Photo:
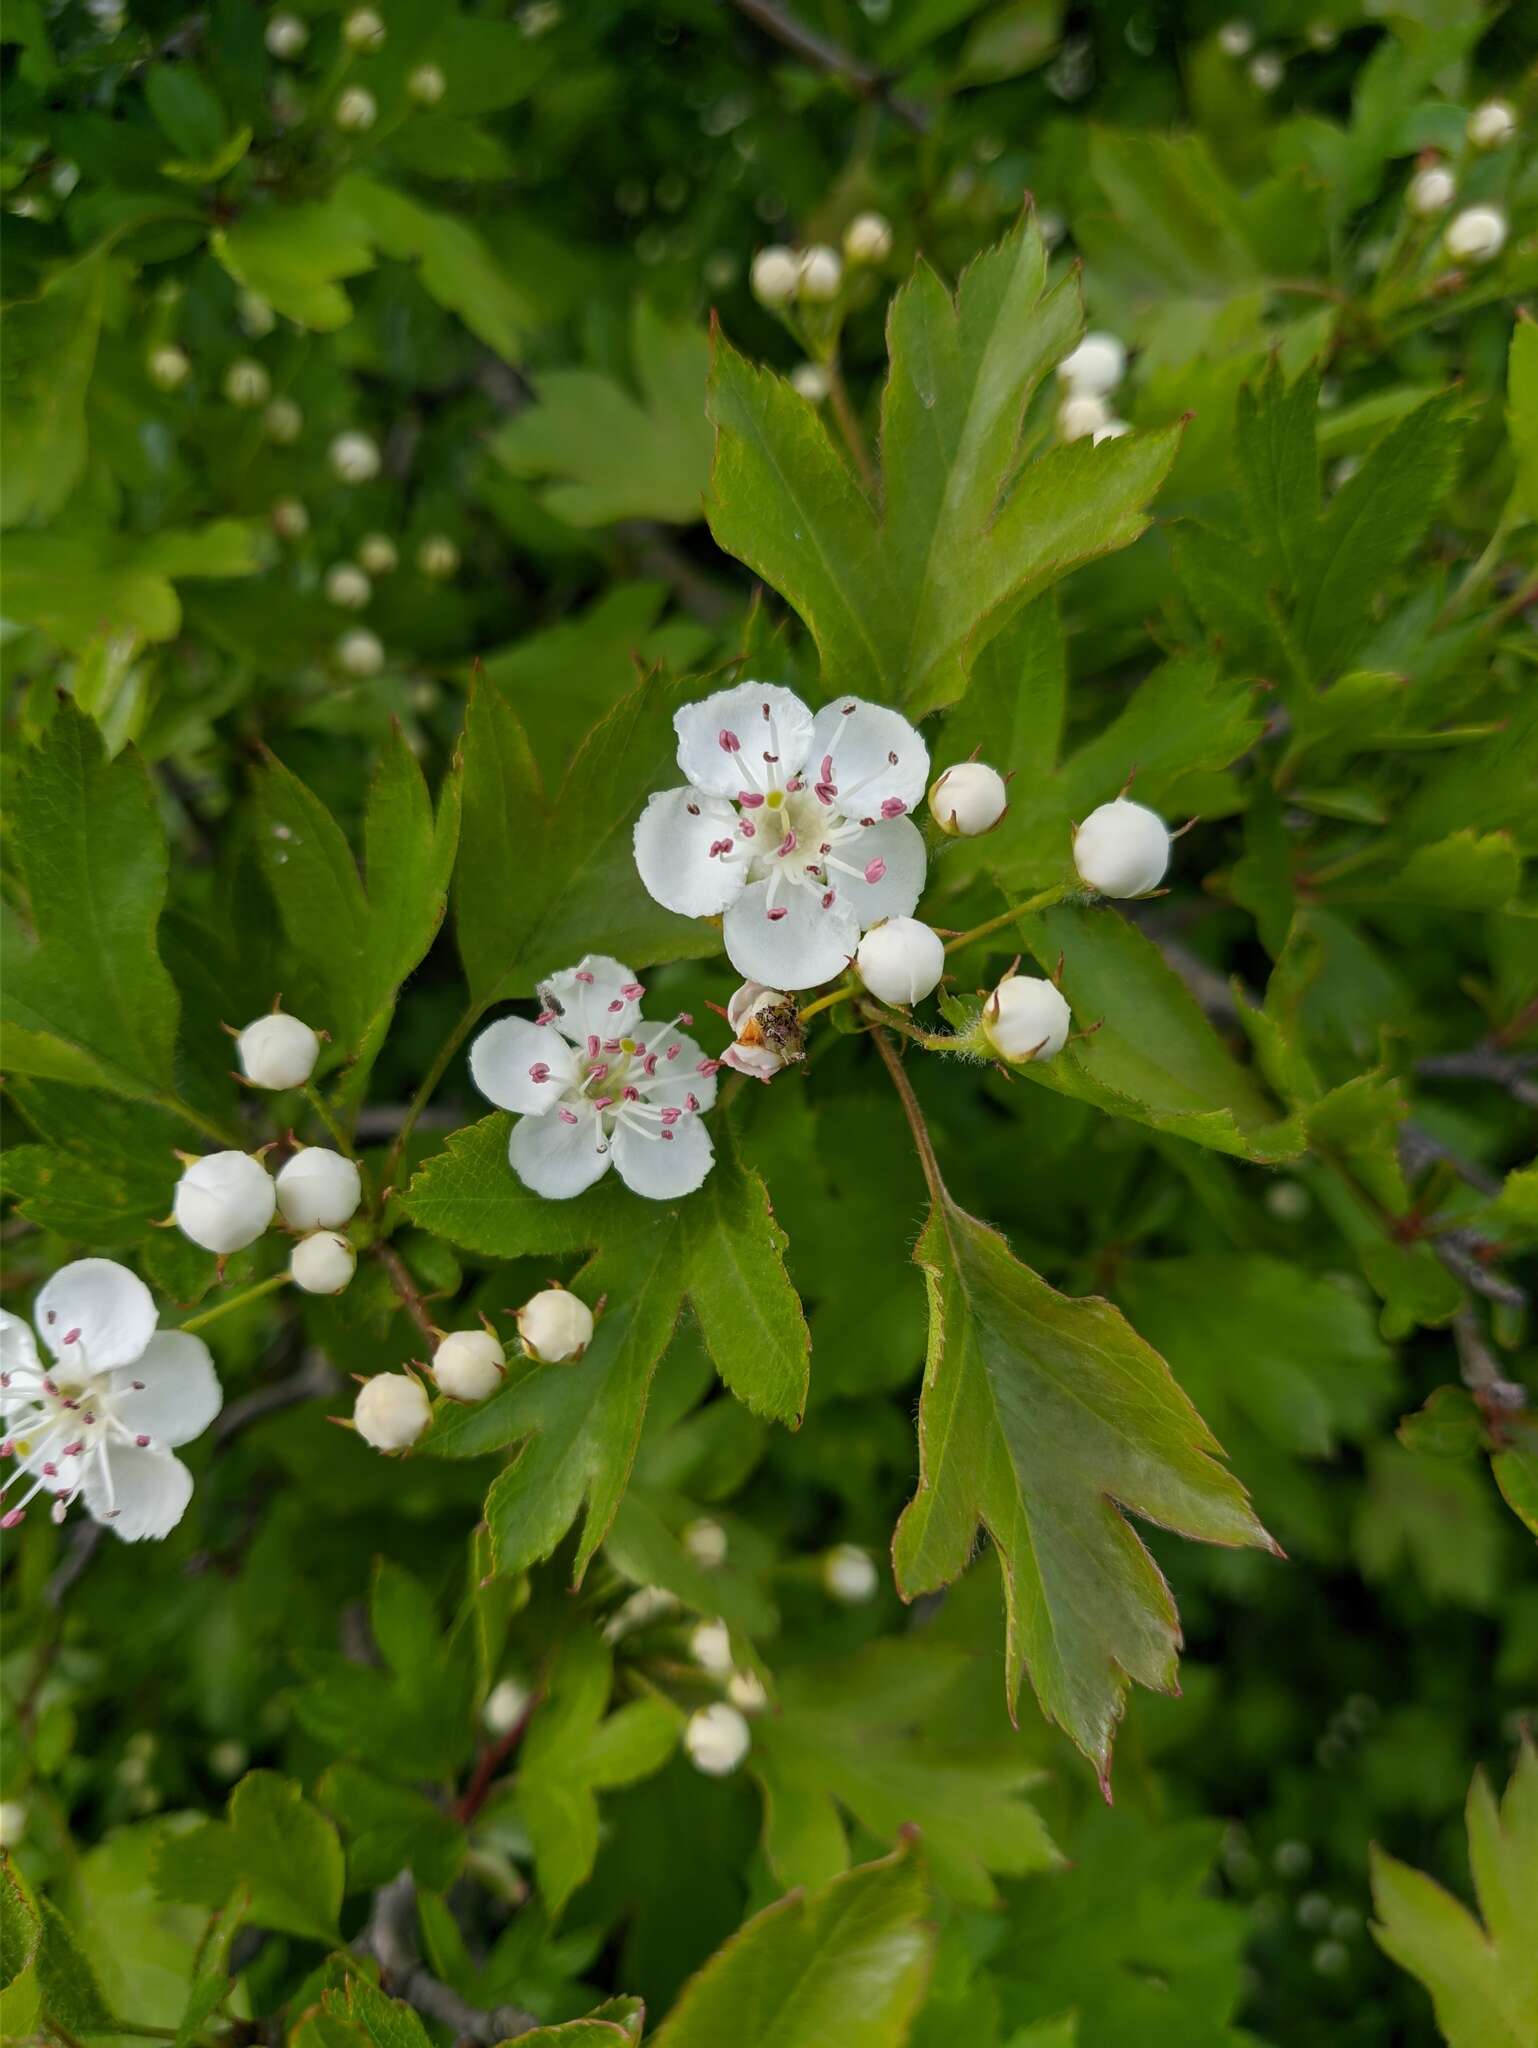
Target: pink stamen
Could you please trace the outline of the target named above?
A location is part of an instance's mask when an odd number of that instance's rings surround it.
[[[787,907],[778,907],[768,911],[766,914],[769,921],[779,921],[788,915]]]
[[[81,1455],[85,1447],[83,1438],[65,1446],[61,1455],[69,1457],[77,1457]]]
[[[67,1345],[73,1345],[79,1342],[81,1334],[79,1326],[66,1333],[62,1341]]]
[[[577,1114],[566,1108],[561,1108],[558,1112],[560,1120],[569,1125],[576,1125],[579,1121]]]
[[[737,828],[740,836],[745,839],[751,839],[756,837],[756,826],[749,820],[740,820]]]
[[[667,1048],[665,1055],[666,1060],[670,1062],[678,1057],[681,1051],[681,1046],[675,1042]]]
[[[661,1110],[660,1114],[661,1122],[664,1126],[671,1126],[677,1122],[682,1112],[678,1107],[668,1107]]]
[[[596,1034],[588,1034],[585,1043],[587,1056],[590,1060],[596,1058],[600,1050],[600,1040]]]
[[[908,808],[904,800],[893,797],[884,800],[881,806],[881,815],[883,819],[890,820],[903,815]]]
[[[592,971],[580,970],[574,970],[574,979],[585,985],[593,985],[595,978]]]
[[[547,1063],[541,1061],[533,1064],[529,1069],[529,1078],[538,1085],[550,1081],[551,1069]]]
[[[672,1141],[674,1137],[674,1132],[670,1129],[665,1128],[660,1130],[658,1134],[660,1138],[666,1141]]]
[[[698,1112],[700,1108],[699,1098],[691,1092],[685,1096],[685,1108],[692,1112]]]
[[[803,778],[798,776],[788,779],[785,788],[787,793],[799,793],[806,786]]]
[[[788,831],[776,851],[778,857],[783,857],[795,850],[797,843],[796,834],[792,831]]]
[[[538,1026],[547,1026],[555,1022],[559,1013],[552,1010],[544,1010],[535,1020]]]
[[[738,793],[738,802],[743,806],[750,809],[755,809],[761,807],[765,801],[764,795],[760,793],[741,789]]]
[[[703,1076],[710,1076],[715,1074],[723,1063],[719,1060],[706,1059],[698,1062],[696,1071]]]
[[[42,1475],[51,1478],[58,1476],[58,1467],[55,1463],[47,1462],[42,1465],[41,1469]]]
[[[642,999],[646,992],[644,985],[632,981],[622,987],[621,993],[624,998],[630,1001],[638,1001]]]
[[[151,1439],[149,1435],[141,1433],[135,1436],[134,1441],[137,1447],[144,1448],[150,1447]]]
[[[821,764],[820,779],[822,783],[832,785],[834,781],[834,769],[831,754],[824,756]]]
[[[883,878],[886,872],[886,864],[884,860],[878,857],[870,861],[867,865],[864,872],[865,879],[868,884],[875,884]]]
[[[640,1101],[640,1092],[634,1085],[626,1085],[622,1091],[622,1099],[628,1102]]]
[[[819,782],[814,787],[814,794],[817,800],[826,806],[831,805],[837,794],[837,787],[827,782]]]
[[[822,896],[820,907],[825,911],[833,906],[835,899],[835,891],[830,889]]]
[[[723,751],[730,754],[740,751],[741,743],[736,734],[726,729],[722,729],[718,735],[718,744]]]
[[[658,1063],[658,1056],[654,1051],[644,1057],[642,1063],[643,1071],[648,1078],[654,1077],[657,1071]]]
[[[0,1529],[9,1530],[21,1524],[25,1518],[23,1509],[18,1508],[10,1511],[0,1518]]]
[[[607,1007],[610,1014],[624,1011],[625,1003],[622,997],[611,1000]]]

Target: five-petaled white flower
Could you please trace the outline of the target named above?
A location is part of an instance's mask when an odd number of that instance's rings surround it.
[[[536,1194],[558,1199],[576,1196],[614,1165],[626,1185],[640,1195],[662,1200],[677,1198],[700,1187],[713,1162],[713,1146],[700,1118],[715,1100],[718,1062],[676,1026],[693,1023],[687,1012],[665,1025],[645,1024],[638,1013],[644,989],[629,969],[608,956],[587,955],[578,966],[554,975],[540,985],[541,1014],[536,1021],[506,1017],[483,1031],[470,1050],[471,1074],[479,1090],[497,1106],[520,1114],[508,1148],[512,1168]]]
[[[176,1330],[157,1330],[155,1304],[142,1280],[109,1259],[87,1258],[61,1268],[40,1290],[34,1310],[37,1328],[54,1363],[42,1365],[32,1330],[17,1316],[0,1311],[0,1412],[4,1419],[3,1451],[18,1467],[0,1493],[29,1475],[33,1484],[0,1519],[0,1527],[15,1527],[35,1494],[49,1492],[56,1521],[79,1495],[91,1515],[125,1539],[164,1538],[179,1522],[191,1497],[192,1475],[171,1450],[198,1437],[220,1411],[222,1394],[207,1347],[200,1338]]]
[[[929,764],[926,743],[898,712],[856,699],[839,697],[813,716],[793,693],[776,685],[748,682],[681,709],[675,716],[679,765],[690,786],[652,796],[635,829],[635,855],[642,881],[656,901],[686,916],[724,914],[724,945],[734,967],[746,977],[785,991],[813,987],[842,972],[871,923],[913,912],[924,886],[926,861],[923,837],[907,815],[925,796]]]

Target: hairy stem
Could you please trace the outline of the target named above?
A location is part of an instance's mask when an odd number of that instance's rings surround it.
[[[185,1333],[193,1333],[204,1328],[225,1315],[287,1284],[290,1276],[286,1270],[272,1275],[192,1317],[178,1327]]]
[[[882,1025],[873,1023],[871,1035],[891,1077],[907,1118],[932,1199],[938,1204],[947,1200],[947,1193],[922,1110],[893,1043]]]
[[[877,498],[879,489],[877,476],[861,425],[850,401],[836,354],[829,357],[823,365],[828,378],[829,402],[840,431],[854,461],[865,490],[873,501]]]
[[[417,1121],[441,1082],[453,1058],[482,1013],[484,1005],[472,1003],[465,1010],[441,1046],[405,1113],[387,1160],[382,1180],[381,1202],[393,1184],[402,1154]]]
[[[1022,917],[1050,907],[1061,901],[1072,892],[1072,885],[1066,882],[1050,886],[1021,904],[1014,906],[950,940],[945,947],[945,953],[949,956],[975,941],[1002,929]]]
[[[422,1295],[413,1282],[403,1260],[389,1243],[381,1241],[374,1246],[375,1255],[385,1268],[395,1292],[412,1320],[431,1346],[437,1347],[438,1333]]]

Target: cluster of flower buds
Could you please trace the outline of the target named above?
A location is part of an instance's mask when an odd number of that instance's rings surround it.
[[[812,304],[829,304],[838,297],[843,281],[843,262],[837,251],[826,244],[816,244],[799,251],[780,245],[771,245],[756,253],[751,267],[750,282],[754,296],[768,309],[779,310],[796,301]]]
[[[1057,375],[1064,392],[1057,413],[1057,432],[1064,443],[1090,437],[1095,445],[1130,432],[1129,424],[1113,414],[1108,398],[1125,376],[1127,359],[1125,347],[1118,338],[1108,333],[1096,332],[1086,334],[1073,351],[1057,365]]]

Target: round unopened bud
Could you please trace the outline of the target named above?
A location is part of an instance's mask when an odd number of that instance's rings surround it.
[[[0,1802],[0,1847],[13,1848],[19,1844],[25,1835],[28,1818],[28,1808],[22,1800],[8,1799]]]
[[[405,1450],[415,1443],[430,1425],[431,1413],[428,1397],[420,1382],[406,1373],[383,1373],[372,1376],[361,1388],[355,1402],[353,1419],[358,1433],[370,1446],[385,1451]]]
[[[837,252],[826,245],[813,245],[802,253],[799,260],[796,290],[798,297],[810,303],[829,303],[837,297],[842,285],[843,265]]]
[[[422,106],[435,106],[442,101],[447,89],[447,81],[443,70],[435,63],[425,63],[413,68],[407,79],[407,93],[413,101]]]
[[[834,1546],[825,1554],[822,1564],[822,1576],[825,1589],[832,1598],[849,1605],[865,1604],[874,1598],[879,1586],[877,1567],[871,1555],[859,1546],[843,1543]]]
[[[224,1257],[253,1243],[273,1220],[277,1197],[272,1179],[259,1159],[240,1151],[228,1150],[198,1158],[184,1171],[176,1187],[173,1204],[174,1220],[183,1234],[200,1247]]]
[[[733,1671],[726,1688],[729,1701],[745,1715],[761,1713],[768,1706],[768,1696],[762,1681],[756,1672],[747,1669]]]
[[[365,131],[373,125],[377,115],[377,103],[372,93],[362,86],[350,86],[338,98],[333,113],[334,124],[343,131],[355,133]]]
[[[1112,416],[1103,398],[1090,393],[1073,393],[1062,402],[1057,414],[1057,429],[1060,439],[1066,443],[1092,437],[1111,422]]]
[[[373,7],[358,7],[348,14],[343,23],[343,39],[351,50],[370,53],[382,48],[386,35],[385,22]]]
[[[499,1681],[488,1695],[482,1710],[482,1719],[488,1731],[496,1737],[510,1733],[527,1711],[531,1696],[529,1689],[516,1678],[508,1677]]]
[[[845,258],[852,265],[878,265],[887,261],[893,249],[893,233],[891,225],[885,216],[875,211],[866,211],[856,216],[844,231],[843,244]]]
[[[376,578],[393,573],[398,565],[398,550],[389,536],[381,533],[372,533],[365,536],[358,545],[357,558],[360,565],[370,576]]]
[[[244,1774],[249,1762],[249,1752],[245,1744],[233,1739],[227,1739],[213,1745],[208,1752],[208,1764],[211,1772],[225,1782],[230,1782]]]
[[[335,607],[352,610],[360,610],[367,606],[372,596],[372,585],[365,571],[353,563],[337,563],[328,570],[324,586],[326,599]]]
[[[302,18],[290,12],[279,12],[270,17],[266,26],[264,40],[270,54],[281,61],[287,61],[299,56],[309,41],[309,28]]]
[[[1488,151],[1504,146],[1513,139],[1517,131],[1517,117],[1514,107],[1505,100],[1493,99],[1480,104],[1470,116],[1466,128],[1467,139],[1477,150]]]
[[[433,534],[424,538],[418,547],[416,559],[419,572],[432,580],[449,580],[456,574],[460,564],[460,550],[451,538],[442,534]]]
[[[456,1401],[472,1403],[484,1400],[502,1384],[505,1368],[504,1349],[496,1336],[484,1329],[466,1329],[449,1333],[437,1347],[432,1360],[432,1372],[441,1393]]]
[[[978,837],[992,830],[1003,816],[1009,802],[1005,780],[992,766],[971,760],[953,765],[942,772],[931,787],[928,800],[931,813],[941,830],[952,836]]]
[[[827,400],[831,387],[828,372],[822,365],[808,361],[797,365],[790,373],[790,381],[797,394],[811,404],[819,404]]]
[[[903,1005],[915,1003],[931,993],[944,971],[944,947],[938,935],[928,926],[911,917],[892,918],[871,928],[861,940],[855,957],[860,976],[871,993],[886,1002]]]
[[[272,333],[276,325],[276,316],[270,303],[260,294],[248,289],[242,289],[236,296],[236,318],[244,333],[252,339],[261,339]]]
[[[712,1620],[699,1623],[692,1631],[689,1640],[690,1653],[696,1663],[709,1672],[723,1676],[733,1670],[734,1662],[728,1627],[724,1621]]]
[[[177,390],[185,383],[191,368],[190,358],[184,350],[175,344],[163,344],[150,351],[146,365],[147,373],[154,384],[163,391],[170,392]]]
[[[293,540],[301,539],[308,532],[310,523],[307,509],[301,500],[291,498],[276,500],[270,510],[270,519],[274,530],[282,539]]]
[[[1258,92],[1268,94],[1274,92],[1281,83],[1285,73],[1285,62],[1278,53],[1266,51],[1255,54],[1247,70],[1250,80]]]
[[[712,1570],[719,1568],[725,1561],[728,1551],[728,1539],[725,1529],[713,1519],[703,1517],[690,1522],[681,1532],[680,1539],[683,1549],[693,1562],[703,1569]]]
[[[785,306],[795,295],[799,278],[799,263],[793,251],[780,245],[771,245],[757,252],[753,260],[750,273],[750,285],[754,296],[765,308],[776,309]]]
[[[263,365],[253,359],[238,359],[228,367],[223,380],[223,390],[228,402],[241,409],[251,409],[265,404],[270,394],[271,384],[269,373]]]
[[[319,1055],[320,1041],[313,1029],[298,1018],[277,1010],[255,1020],[239,1033],[235,1044],[242,1075],[253,1085],[262,1089],[279,1090],[299,1087],[309,1080]]]
[[[517,1311],[516,1319],[523,1344],[529,1356],[543,1363],[556,1363],[576,1360],[582,1356],[592,1339],[595,1324],[592,1312],[585,1302],[563,1288],[552,1286],[535,1295]]]
[[[378,636],[367,628],[355,628],[342,635],[337,642],[336,657],[339,665],[346,673],[362,678],[372,677],[382,670],[385,657],[384,647]]]
[[[356,1163],[328,1147],[304,1146],[287,1162],[276,1177],[278,1208],[285,1222],[301,1231],[341,1228],[351,1220],[362,1200],[361,1173]]]
[[[344,1291],[352,1279],[356,1265],[356,1253],[347,1239],[333,1231],[318,1231],[304,1237],[293,1249],[290,1262],[290,1278],[303,1292],[333,1296]]]
[[[284,395],[272,399],[264,411],[263,420],[264,429],[270,439],[280,445],[291,445],[297,441],[302,433],[304,420],[302,409],[294,400]]]
[[[997,1052],[1008,1061],[1046,1061],[1055,1057],[1067,1041],[1071,1020],[1070,1006],[1052,981],[1026,976],[1011,975],[1001,982],[985,1004],[982,1013],[983,1031]]]
[[[694,1712],[686,1723],[683,1736],[684,1749],[694,1767],[706,1775],[723,1778],[737,1771],[752,1747],[751,1731],[743,1714],[735,1707],[725,1702],[717,1702]]]
[[[1145,895],[1157,886],[1167,870],[1171,839],[1163,820],[1150,809],[1122,797],[1098,807],[1081,823],[1074,841],[1074,860],[1083,882],[1108,897],[1127,898]]]
[[[1407,189],[1406,204],[1413,215],[1423,218],[1440,214],[1450,206],[1456,194],[1456,183],[1453,173],[1444,164],[1426,166],[1414,174]]]
[[[335,475],[344,483],[359,484],[370,481],[378,475],[381,465],[381,456],[378,444],[371,436],[360,431],[353,430],[338,434],[331,442],[328,452],[328,460]]]
[[[1450,256],[1461,262],[1481,263],[1492,260],[1501,252],[1507,238],[1507,221],[1503,213],[1493,206],[1478,205],[1466,209],[1455,215],[1445,231],[1445,245]]]
[[[1220,27],[1217,34],[1218,43],[1224,54],[1236,60],[1248,55],[1254,44],[1254,29],[1247,21],[1233,20]]]
[[[1121,438],[1132,431],[1130,423],[1119,418],[1112,418],[1092,433],[1092,445],[1098,447],[1103,443]]]
[[[1125,373],[1127,358],[1125,346],[1116,336],[1105,332],[1092,332],[1085,335],[1075,348],[1057,365],[1056,376],[1073,394],[1103,397],[1120,383]]]

